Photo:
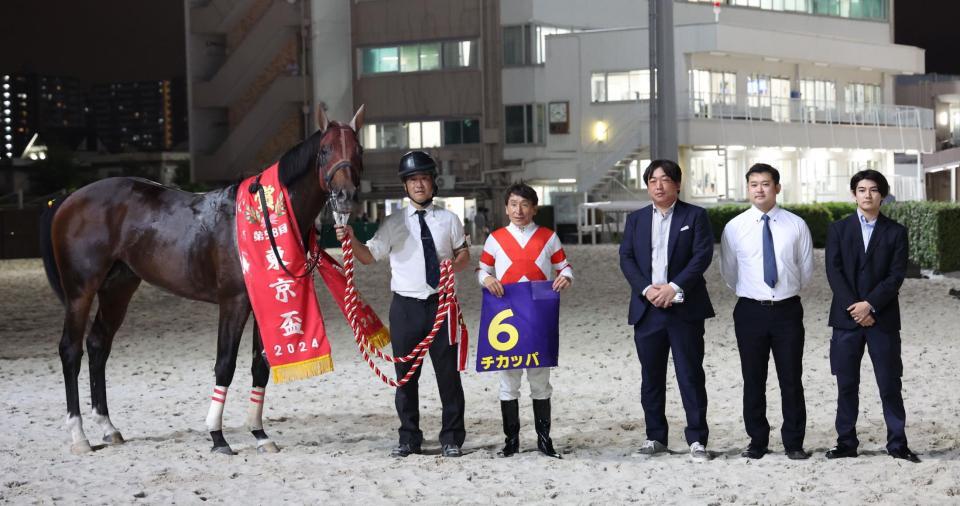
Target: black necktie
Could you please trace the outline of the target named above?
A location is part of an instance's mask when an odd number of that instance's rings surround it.
[[[763,256],[764,278],[765,283],[771,288],[775,287],[778,280],[777,269],[772,233],[769,224],[770,218],[768,214],[763,214],[762,219],[764,223],[763,230],[763,238],[762,242]]]
[[[426,280],[429,285],[434,288],[438,286],[440,277],[439,262],[434,241],[429,228],[425,220],[425,210],[419,210],[415,212],[418,216],[420,225],[420,232],[423,249],[426,275]]]

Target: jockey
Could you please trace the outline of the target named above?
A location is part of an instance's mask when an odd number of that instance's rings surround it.
[[[537,211],[538,198],[534,189],[522,182],[508,188],[505,195],[506,213],[510,220],[510,224],[491,233],[486,240],[477,270],[479,283],[496,296],[501,297],[504,293],[503,284],[550,279],[554,277],[553,288],[557,293],[571,286],[573,273],[557,234],[548,228],[536,225],[532,221]],[[553,446],[550,436],[550,400],[552,389],[549,380],[551,368],[531,368],[526,371],[533,401],[535,427],[538,437],[538,449],[546,455],[561,458]],[[519,452],[519,397],[523,369],[499,371],[501,408],[505,437],[505,445],[501,453],[505,457]]]

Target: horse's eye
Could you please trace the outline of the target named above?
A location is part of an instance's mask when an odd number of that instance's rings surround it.
[[[318,161],[320,166],[323,167],[327,165],[328,158],[331,150],[329,146],[323,145],[320,150],[318,156],[319,160]]]

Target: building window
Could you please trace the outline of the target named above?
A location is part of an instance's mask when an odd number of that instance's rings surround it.
[[[690,186],[693,196],[700,197],[714,197],[718,195],[717,174],[720,170],[717,160],[713,158],[695,157],[690,159],[691,165],[691,179]]]
[[[626,101],[649,100],[650,96],[650,74],[648,69],[616,72],[596,72],[591,74],[591,102],[611,102]]]
[[[449,144],[479,143],[479,120],[475,119],[462,120],[431,121],[415,122],[367,124],[362,129],[362,145],[368,149],[416,149],[433,148]]]
[[[871,110],[882,103],[881,89],[879,85],[872,84],[850,83],[845,86],[844,95],[844,110],[849,113],[856,112],[863,112],[867,110]]]
[[[790,101],[790,79],[763,75],[750,75],[747,79],[747,101],[749,106],[758,109],[752,112],[760,118],[776,121],[789,121]]]
[[[476,66],[476,42],[471,40],[422,43],[391,47],[361,49],[362,74],[394,73],[399,71],[403,73],[436,70],[444,68],[460,68]]]
[[[804,13],[846,18],[874,20],[887,20],[887,0],[722,0],[722,4],[766,10]],[[692,3],[713,3],[713,0],[686,0]]]
[[[699,115],[713,116],[713,106],[722,105],[736,105],[736,74],[731,72],[700,70],[690,70],[690,86],[693,111]]]
[[[504,118],[505,126],[505,143],[510,144],[543,144],[545,127],[545,108],[543,104],[526,104],[522,105],[506,105]]]
[[[569,33],[576,30],[571,28],[540,25],[524,24],[526,25],[507,26],[503,28],[502,37],[504,65],[524,65],[543,64],[546,59],[546,36]]]
[[[449,120],[443,122],[443,145],[472,144],[480,143],[480,132],[479,121],[475,119],[469,119],[465,120]]]
[[[800,80],[800,86],[801,98],[805,109],[816,111],[831,111],[836,109],[836,86],[833,81],[811,80]]]

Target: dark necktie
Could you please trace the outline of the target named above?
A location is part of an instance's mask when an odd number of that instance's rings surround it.
[[[777,268],[772,234],[769,223],[770,218],[766,213],[761,217],[764,223],[763,232],[763,254],[764,280],[767,285],[772,288],[777,284]]]
[[[434,241],[429,228],[425,220],[425,210],[419,210],[415,213],[419,216],[420,232],[423,249],[425,266],[426,278],[427,283],[434,289],[438,286],[440,277],[439,262]]]

